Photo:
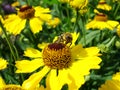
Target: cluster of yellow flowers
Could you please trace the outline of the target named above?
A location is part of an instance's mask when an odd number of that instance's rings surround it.
[[[65,42],[64,38],[71,38],[67,37],[57,36],[56,37],[51,43],[47,43],[43,42],[43,43],[38,45],[38,49],[30,47],[25,50],[23,56],[27,58],[23,59],[20,59],[15,61],[16,73],[32,73],[29,78],[25,80],[22,84],[23,85],[7,84],[5,83],[1,76],[0,77],[0,90],[61,90],[64,85],[67,84],[69,90],[78,90],[85,82],[86,81],[85,76],[89,75],[91,69],[99,69],[100,67],[101,60],[100,56],[101,56],[99,48],[94,46],[85,48],[80,44],[75,45],[80,33],[74,32],[69,34],[72,35],[72,39],[70,43],[72,45],[68,45],[69,41]],[[21,34],[21,32],[27,27],[25,26],[29,26],[33,34],[34,34],[38,33],[43,30],[42,25],[46,24],[47,26],[55,28],[61,22],[60,19],[51,15],[51,10],[48,8],[44,8],[40,6],[34,6],[24,5],[17,9],[17,14],[11,14],[3,18],[0,15],[0,19],[6,29],[7,32],[16,36],[16,35]],[[86,24],[86,29],[97,29],[95,28],[102,30],[106,28],[110,30],[113,30],[116,26],[117,28],[117,33],[120,37],[120,26],[118,21],[109,20],[106,14],[103,13],[98,11],[97,9],[101,9],[109,11],[113,8],[104,1],[106,0],[100,0],[99,2],[96,10],[94,10],[96,14],[93,20]],[[112,80],[108,80],[105,84],[100,87],[99,90],[120,90],[120,73],[117,73],[113,78]],[[62,2],[67,2],[69,5],[77,10],[79,9],[83,9],[87,6],[88,2],[88,0],[59,0]],[[8,62],[2,58],[0,58],[0,70],[7,68]],[[43,86],[39,84],[45,76],[45,81],[46,87]],[[0,27],[0,34],[2,33],[2,29]],[[55,39],[59,40],[57,41],[57,43]]]

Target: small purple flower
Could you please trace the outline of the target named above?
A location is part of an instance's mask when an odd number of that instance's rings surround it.
[[[3,3],[2,6],[2,8],[5,14],[15,13],[16,11],[14,7],[13,7],[9,4]]]

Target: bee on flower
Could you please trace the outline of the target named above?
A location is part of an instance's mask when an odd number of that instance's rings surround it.
[[[67,84],[69,89],[70,90],[78,90],[85,82],[85,78],[83,78],[87,75],[89,75],[91,69],[99,69],[100,67],[99,65],[101,61],[101,58],[97,56],[101,55],[99,53],[100,50],[96,47],[83,48],[81,44],[75,45],[75,43],[79,35],[79,33],[73,32],[75,33],[71,33],[71,34],[67,32],[67,33],[62,34],[56,38],[57,39],[52,42],[54,43],[41,44],[39,46],[40,49],[42,46],[42,51],[37,50],[39,49],[31,48],[27,48],[24,52],[24,56],[31,58],[31,60],[26,59],[18,61],[16,61],[16,65],[15,65],[17,68],[16,73],[29,73],[35,71],[39,68],[42,68],[39,71],[31,75],[23,84],[24,87],[29,87],[27,88],[33,87],[39,83],[40,81],[41,83],[42,78],[46,77],[45,81],[46,83],[46,90],[61,90],[64,85]],[[72,43],[71,46],[68,46],[68,43]],[[31,80],[33,84],[34,82],[34,85],[28,82],[30,82]],[[67,37],[71,37],[66,39],[66,34],[67,35],[68,35]]]

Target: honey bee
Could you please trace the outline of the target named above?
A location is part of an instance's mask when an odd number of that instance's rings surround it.
[[[56,41],[54,42],[57,43],[62,43],[66,44],[70,43],[71,46],[72,42],[72,38],[73,40],[71,33],[67,32],[65,33],[64,33],[59,36],[58,37]]]

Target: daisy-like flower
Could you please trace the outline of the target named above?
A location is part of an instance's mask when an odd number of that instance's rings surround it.
[[[28,88],[26,89],[26,87],[14,84],[6,84],[2,78],[1,76],[0,79],[0,90],[41,90],[45,90],[43,86],[38,87],[40,86],[39,85],[35,85],[35,88]]]
[[[15,35],[19,34],[25,27],[26,25],[26,21],[29,20],[30,27],[32,31],[34,34],[37,33],[42,30],[42,27],[43,23],[47,21],[53,17],[49,14],[50,12],[49,8],[44,8],[39,6],[35,7],[30,6],[26,5],[25,5],[23,6],[18,10],[17,14],[13,14],[9,15],[7,19],[6,18],[5,23],[4,25],[9,32]]]
[[[88,0],[60,0],[60,2],[67,3],[69,3],[72,7],[80,9],[82,9],[87,6],[88,2]]]
[[[67,83],[69,90],[78,90],[79,87],[83,84],[84,84],[85,80],[84,76],[87,75],[89,75],[91,69],[98,69],[100,68],[99,63],[100,65],[101,59],[97,56],[101,55],[99,53],[99,49],[96,47],[83,48],[82,45],[75,45],[74,43],[72,47],[70,47],[63,43],[53,43],[55,42],[45,45],[44,43],[45,46],[42,51],[32,48],[27,48],[25,52],[24,50],[24,56],[31,58],[31,60],[24,60],[16,61],[16,65],[17,69],[16,73],[29,73],[34,71],[41,67],[42,69],[36,73],[30,76],[30,78],[26,80],[23,84],[23,86],[28,86],[28,88],[32,87],[34,86],[30,85],[29,81],[32,80],[34,81],[34,85],[39,83],[42,79],[44,77],[46,77],[46,89],[51,90],[61,90],[62,86]],[[73,41],[75,44],[76,37],[78,37],[78,33],[74,33]],[[44,46],[42,45],[41,45],[42,47]]]
[[[70,0],[70,4],[72,7],[82,9],[87,6],[88,2],[88,0]]]
[[[47,22],[47,23],[48,26],[52,26],[54,28],[60,23],[60,19],[58,18],[54,18],[50,20]]]
[[[101,9],[107,11],[109,11],[113,8],[111,6],[107,4],[105,0],[100,0],[96,8],[98,8],[93,10],[95,11],[94,12],[97,14],[102,13],[97,10],[98,9]]]
[[[97,6],[98,10],[99,9],[110,11],[112,8],[111,6],[107,4],[105,0],[100,0]]]
[[[97,90],[120,90],[120,72],[116,73],[114,76],[113,74],[112,80],[108,80],[104,83],[106,84],[101,85],[101,87]]]
[[[108,19],[107,15],[103,14],[97,14],[94,18],[93,20],[86,24],[86,29],[98,29],[102,30],[106,28],[110,30],[113,30],[119,23],[119,22],[111,20],[108,20]]]
[[[7,62],[7,61],[2,58],[0,58],[0,70],[5,69],[6,68],[8,63]]]

